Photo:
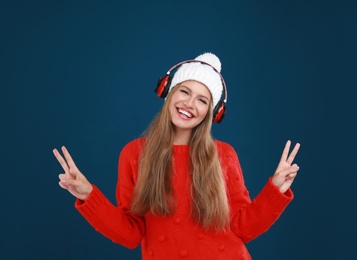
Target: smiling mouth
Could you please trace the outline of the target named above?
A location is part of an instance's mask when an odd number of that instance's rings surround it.
[[[189,112],[185,110],[178,108],[177,110],[180,115],[184,116],[184,117],[189,119],[193,117],[193,116],[194,115]]]

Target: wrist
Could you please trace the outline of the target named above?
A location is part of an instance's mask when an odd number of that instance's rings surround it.
[[[89,197],[93,190],[93,186],[90,184],[89,188],[88,186],[89,189],[86,196],[86,199]]]

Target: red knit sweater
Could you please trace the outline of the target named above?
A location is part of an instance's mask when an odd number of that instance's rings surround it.
[[[233,148],[227,143],[216,141],[218,152],[227,186],[227,193],[231,211],[230,213],[231,223],[230,227],[226,232],[204,231],[200,226],[196,224],[190,216],[190,183],[187,172],[189,165],[189,146],[175,144],[173,158],[175,173],[173,184],[176,194],[180,195],[176,198],[177,206],[174,215],[167,217],[157,216],[147,213],[143,218],[130,214],[129,210],[133,191],[137,179],[138,169],[138,158],[145,139],[136,139],[125,146],[121,152],[118,167],[119,180],[117,184],[116,198],[118,206],[114,206],[101,192],[94,184],[92,192],[86,201],[77,200],[75,206],[88,222],[99,232],[113,241],[129,248],[136,248],[141,242],[143,259],[180,259],[184,258],[198,260],[216,260],[221,259],[225,260],[252,259],[244,244],[266,231],[277,219],[293,197],[291,190],[283,194],[272,184],[271,179],[252,202],[244,183],[242,172],[237,155]]]

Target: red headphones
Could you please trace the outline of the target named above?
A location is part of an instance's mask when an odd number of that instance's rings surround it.
[[[194,62],[198,62],[209,66],[220,76],[223,88],[220,100],[214,108],[213,111],[213,122],[220,123],[223,119],[226,112],[227,92],[227,90],[225,82],[222,75],[211,65],[210,64],[203,61],[195,60],[185,60],[175,65],[169,69],[165,76],[161,77],[160,78],[154,91],[157,95],[157,96],[165,99],[170,89],[172,78],[170,74],[173,70],[177,69],[182,65],[188,63]]]

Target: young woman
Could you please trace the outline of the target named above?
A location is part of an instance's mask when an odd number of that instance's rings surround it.
[[[141,244],[143,259],[233,259],[251,259],[245,244],[267,230],[278,218],[293,197],[290,187],[300,167],[292,163],[301,145],[297,144],[289,155],[291,141],[287,142],[276,171],[256,198],[252,202],[245,186],[241,168],[236,152],[229,144],[213,139],[211,135],[211,122],[220,122],[224,114],[227,95],[226,85],[220,73],[222,64],[213,53],[205,53],[192,60],[184,61],[172,67],[164,78],[159,81],[156,91],[160,97],[166,98],[164,105],[147,130],[145,136],[130,142],[121,150],[118,167],[118,180],[116,194],[117,206],[113,205],[94,184],[90,183],[77,167],[66,148],[62,147],[64,159],[55,148],[54,154],[64,170],[59,176],[59,185],[76,197],[75,207],[96,230],[113,241],[129,248],[134,248]],[[172,79],[169,75],[173,69],[177,70]]]

